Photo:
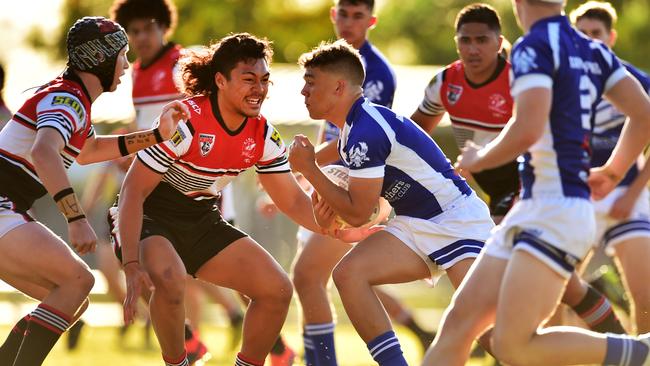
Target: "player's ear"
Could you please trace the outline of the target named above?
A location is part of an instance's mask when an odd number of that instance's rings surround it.
[[[330,19],[332,23],[335,23],[336,21],[336,16],[337,14],[336,9],[335,7],[331,7],[330,10]]]
[[[216,72],[214,78],[214,82],[218,89],[222,89],[225,86],[226,80],[225,76],[222,73],[218,72]]]
[[[370,29],[374,28],[376,25],[378,20],[376,16],[371,16],[368,29],[369,27]]]

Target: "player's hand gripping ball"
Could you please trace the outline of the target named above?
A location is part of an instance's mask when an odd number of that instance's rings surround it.
[[[349,176],[348,174],[349,170],[347,167],[339,165],[329,165],[321,168],[324,174],[334,183],[347,191],[349,184]],[[368,227],[380,224],[386,220],[390,214],[392,209],[389,203],[384,198],[380,197],[366,223],[358,227]],[[341,229],[354,227],[337,215],[335,221],[339,224]]]

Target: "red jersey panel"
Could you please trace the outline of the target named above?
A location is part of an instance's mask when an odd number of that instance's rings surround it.
[[[470,139],[479,144],[483,145],[492,140],[501,130],[511,118],[514,103],[510,93],[509,77],[510,69],[510,63],[503,59],[499,59],[499,64],[495,73],[489,80],[480,85],[471,84],[466,78],[463,63],[459,60],[447,66],[435,76],[425,90],[425,96],[419,108],[421,112],[430,115],[438,115],[447,111],[455,131],[457,139]],[[471,133],[463,134],[463,130],[470,130]],[[459,146],[463,146],[464,142],[459,141]]]
[[[20,168],[34,179],[40,183],[33,166],[31,156],[31,151],[38,128],[53,128],[61,135],[65,143],[61,156],[64,162],[65,167],[69,168],[82,149],[87,138],[95,134],[91,122],[91,101],[81,82],[74,76],[70,77],[60,77],[52,81],[37,91],[33,96],[29,98],[0,132],[0,156]]]
[[[162,106],[171,101],[180,99],[184,96],[179,90],[175,80],[177,62],[182,55],[183,50],[181,46],[171,43],[163,48],[160,53],[150,65],[143,66],[139,59],[133,65],[132,78],[133,76],[133,87],[132,96],[135,109],[138,128],[150,128],[154,120],[160,113]]]
[[[176,132],[170,140],[138,152],[139,160],[153,170],[163,175],[162,179],[184,194],[197,200],[214,198],[222,188],[242,172],[254,166],[259,174],[289,172],[289,168],[285,146],[279,134],[271,124],[261,115],[255,118],[247,118],[237,131],[229,131],[216,116],[218,112],[216,97],[197,96],[183,101],[192,112],[189,120],[180,122]]]

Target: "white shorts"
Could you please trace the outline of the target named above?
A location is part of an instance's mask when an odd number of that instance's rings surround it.
[[[639,196],[632,210],[629,218],[624,220],[617,220],[612,218],[608,214],[616,200],[626,191],[628,187],[617,187],[607,196],[602,200],[594,202],[594,208],[596,213],[597,235],[597,244],[601,244],[605,246],[605,252],[610,256],[614,255],[614,251],[613,247],[621,242],[631,238],[650,238],[650,196],[648,190],[644,189]]]
[[[478,256],[489,236],[490,231],[494,226],[488,206],[473,192],[471,196],[462,196],[447,207],[443,213],[428,220],[399,215],[388,222],[385,231],[395,236],[422,258],[429,268],[433,277],[439,276],[441,271],[451,267],[461,260],[467,258],[474,258]]]
[[[0,237],[2,237],[7,233],[13,229],[19,226],[35,220],[32,217],[25,213],[21,213],[14,210],[14,204],[8,199],[6,197],[0,196]]]
[[[486,245],[486,254],[499,258],[506,259],[510,258],[514,249],[526,251],[539,259],[561,275],[567,278],[571,275],[577,263],[582,260],[593,246],[596,232],[593,204],[588,199],[563,197],[544,197],[522,200],[518,201],[494,230]]]

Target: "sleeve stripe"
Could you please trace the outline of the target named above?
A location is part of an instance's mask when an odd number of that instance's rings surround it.
[[[287,170],[282,170],[266,171],[262,171],[256,170],[257,174],[273,174],[284,173],[288,173],[292,171],[289,169],[285,169]]]
[[[159,174],[163,174],[166,172],[164,171],[160,171],[155,168],[143,159],[140,155],[140,153],[139,152],[136,156],[140,162],[148,168],[155,172]],[[142,149],[141,152],[143,151]]]
[[[160,143],[162,144],[154,145],[154,147],[155,147],[161,150],[162,150],[163,153],[167,155],[172,159],[177,159],[178,157],[176,153],[170,149],[169,148],[165,143]]]
[[[58,116],[49,116],[38,120],[40,121],[37,125],[37,129],[42,125],[49,125],[59,127],[64,129],[71,135],[73,134],[73,130],[72,127],[68,121]]]
[[[144,149],[144,150],[139,151],[138,156],[140,156],[143,161],[147,160],[150,165],[156,164],[158,166],[156,170],[164,173],[168,169],[170,164],[160,160],[158,157],[153,154],[152,153],[150,149]]]
[[[145,150],[151,151],[151,153],[157,157],[157,159],[161,161],[166,163],[167,165],[171,165],[176,160],[166,155],[164,151],[158,148],[157,149],[157,145],[154,145],[150,147]]]
[[[628,76],[631,76],[624,67],[620,67],[620,68],[611,73],[605,84],[604,92],[606,93],[613,86],[624,78]]]
[[[372,167],[367,168],[354,170],[355,169],[349,169],[349,177],[366,178],[380,178],[385,176],[385,165],[380,166]]]
[[[280,166],[282,166],[288,163],[288,159],[284,158],[274,163],[263,165],[257,164],[256,166],[258,170],[262,170],[271,169]]]
[[[66,118],[72,123],[73,129],[75,132],[78,128],[77,124],[78,118],[76,118],[72,115],[66,110],[62,108],[55,108],[57,109],[52,109],[41,111],[39,111],[39,117],[44,115],[60,113],[65,115]],[[83,126],[84,125],[83,121],[78,121],[82,124],[80,125]]]
[[[43,114],[38,116],[37,123],[37,128],[41,124],[48,121],[55,121],[59,124],[66,127],[66,129],[70,132],[71,136],[74,132],[74,125],[65,115],[58,113],[54,113],[52,114]]]
[[[513,98],[517,96],[524,91],[534,88],[541,88],[552,89],[553,83],[553,79],[549,76],[545,74],[533,73],[534,74],[529,74],[516,78],[511,89],[511,94]]]
[[[87,137],[88,138],[89,138],[95,135],[95,129],[93,125],[92,124],[88,132]]]
[[[71,137],[69,131],[57,123],[42,123],[44,124],[40,124],[37,128],[37,130],[45,127],[54,129],[58,131],[62,136],[63,137],[66,144],[68,143]]]

